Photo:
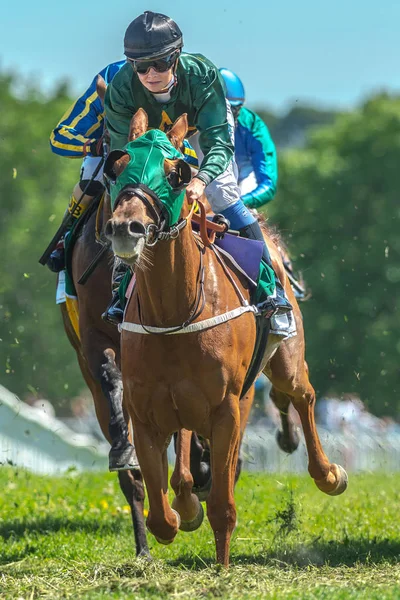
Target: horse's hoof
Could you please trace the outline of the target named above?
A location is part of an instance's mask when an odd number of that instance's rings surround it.
[[[176,532],[171,539],[167,540],[161,538],[155,535],[147,525],[148,530],[153,534],[158,543],[165,545],[169,545],[170,544],[174,541],[176,534]],[[177,530],[179,530],[181,524],[181,520],[180,516],[178,512],[172,508],[171,509],[175,516],[177,521]]]
[[[288,454],[292,454],[299,446],[300,438],[298,433],[297,428],[293,427],[291,435],[285,436],[282,431],[278,430],[276,435],[277,443],[281,450]]]
[[[192,488],[192,492],[196,495],[200,502],[205,502],[207,499],[211,488],[212,482],[212,478],[210,474],[210,478],[204,486],[195,488],[195,487]]]
[[[198,513],[194,519],[190,521],[183,521],[182,519],[180,526],[180,530],[186,532],[191,532],[197,530],[201,525],[204,519],[204,510],[202,505],[200,501],[199,502],[199,509]]]
[[[138,554],[137,553],[137,558],[142,559],[149,562],[153,560],[149,550],[148,548],[142,548]]]
[[[331,470],[336,472],[335,473],[337,484],[333,491],[327,492],[329,496],[337,496],[343,493],[347,489],[348,483],[348,477],[347,473],[344,468],[339,465],[333,464]]]
[[[164,540],[156,536],[154,536],[157,542],[163,545],[170,545],[174,540],[174,538],[173,538],[170,540]]]
[[[317,487],[323,492],[331,496],[336,496],[342,494],[346,490],[348,483],[348,477],[346,472],[340,465],[332,464],[331,463],[329,472],[325,478],[320,480],[315,480]]]

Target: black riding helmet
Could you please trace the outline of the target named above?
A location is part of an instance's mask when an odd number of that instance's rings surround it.
[[[135,60],[150,60],[154,58],[160,58],[168,55],[174,51],[183,47],[183,38],[181,30],[175,22],[167,16],[162,14],[146,11],[131,22],[126,31],[124,39],[124,52],[128,59]]]

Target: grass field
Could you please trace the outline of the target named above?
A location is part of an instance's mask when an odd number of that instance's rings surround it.
[[[400,598],[400,475],[352,475],[347,493],[333,499],[320,493],[308,477],[257,475],[244,474],[237,487],[238,523],[231,546],[231,567],[227,572],[215,566],[213,536],[207,521],[195,534],[179,533],[173,546],[161,547],[149,536],[153,561],[135,560],[129,512],[114,476],[70,473],[61,478],[39,477],[12,467],[1,467],[0,475],[0,598],[74,598],[102,599],[209,598],[237,599],[258,598],[336,598],[373,599]]]

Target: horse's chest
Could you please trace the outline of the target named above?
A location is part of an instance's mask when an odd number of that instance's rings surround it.
[[[133,412],[140,421],[150,423],[158,429],[169,433],[180,428],[193,429],[203,433],[208,425],[211,412],[222,402],[224,395],[224,386],[219,373],[209,377],[207,383],[197,380],[195,375],[175,379],[173,383],[168,379],[153,378],[151,383],[144,383],[140,380],[133,378],[123,386],[129,392],[124,396],[129,403]]]

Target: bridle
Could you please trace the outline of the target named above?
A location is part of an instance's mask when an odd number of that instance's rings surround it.
[[[194,238],[200,253],[200,259],[196,282],[196,297],[190,310],[188,318],[180,325],[175,327],[156,327],[145,325],[142,320],[139,292],[137,290],[138,324],[125,322],[119,325],[119,331],[126,330],[142,334],[159,335],[183,334],[208,329],[236,318],[247,312],[258,314],[258,310],[246,300],[223,261],[213,243],[217,232],[224,233],[227,229],[227,225],[206,220],[205,205],[199,200],[197,201],[200,209],[200,216],[193,212],[196,204],[192,204],[189,214],[185,217],[180,219],[176,225],[168,226],[168,215],[165,215],[165,208],[155,192],[143,184],[125,187],[119,194],[114,205],[114,210],[125,195],[136,196],[142,200],[155,221],[145,228],[145,244],[150,247],[155,246],[158,241],[176,239],[180,233],[188,224],[192,220],[200,225],[200,234],[195,234]],[[241,301],[241,306],[221,314],[202,321],[195,320],[202,315],[206,302],[204,285],[205,277],[204,255],[207,248],[211,248],[237,293]],[[153,200],[154,205],[149,201],[146,194]],[[211,229],[211,236],[207,233]]]
[[[153,247],[161,240],[176,240],[180,233],[188,224],[191,220],[194,213],[195,206],[193,203],[188,216],[180,219],[175,225],[168,226],[169,216],[163,204],[155,192],[147,186],[143,184],[139,184],[132,186],[127,186],[121,190],[116,199],[114,205],[114,211],[123,198],[135,196],[141,200],[149,212],[154,221],[145,227],[145,245],[149,247]],[[196,244],[200,251],[200,261],[196,281],[196,297],[188,317],[185,322],[173,329],[172,333],[178,332],[184,329],[200,316],[204,309],[206,300],[205,298],[204,283],[205,278],[204,255],[205,247],[199,245],[196,239]],[[140,324],[147,333],[151,333],[142,322],[139,294],[138,293],[137,298],[139,320]],[[146,194],[153,200],[154,204],[149,200]]]
[[[176,240],[180,233],[192,219],[194,212],[195,205],[193,203],[189,214],[185,217],[181,218],[176,224],[169,226],[169,216],[163,204],[156,193],[147,186],[141,183],[134,185],[130,185],[123,188],[118,195],[115,201],[113,210],[115,210],[120,203],[124,198],[136,196],[142,201],[153,219],[153,222],[149,223],[145,228],[145,245],[149,247],[154,247],[160,240]],[[152,203],[147,196],[150,196]]]

